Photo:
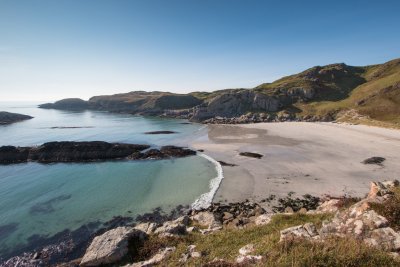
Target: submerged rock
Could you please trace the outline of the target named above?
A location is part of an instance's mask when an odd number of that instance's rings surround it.
[[[146,132],[144,133],[150,135],[165,134],[174,134],[178,132],[172,131],[151,131],[150,132]]]

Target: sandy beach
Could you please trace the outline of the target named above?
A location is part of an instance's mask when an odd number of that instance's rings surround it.
[[[204,153],[219,161],[224,161],[238,166],[223,166],[224,178],[215,196],[214,201],[230,202],[248,199],[258,201],[273,194],[279,197],[285,196],[290,192],[295,192],[295,196],[300,196],[307,193],[318,196],[328,195],[335,196],[349,195],[354,196],[364,196],[368,191],[370,181],[375,180],[400,179],[400,131],[396,130],[359,125],[353,125],[330,123],[287,122],[289,123],[265,123],[241,125],[209,125],[202,136],[195,138],[191,146],[197,149],[203,149]],[[362,161],[372,156],[377,156],[386,158],[382,166],[373,164],[369,165],[363,164]],[[264,155],[261,159],[240,156],[239,152],[254,152]]]

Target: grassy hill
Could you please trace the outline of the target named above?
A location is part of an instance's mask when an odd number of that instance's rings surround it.
[[[396,59],[383,64],[360,67],[348,66],[344,64],[334,64],[321,67],[319,66],[311,68],[301,73],[285,77],[272,83],[262,84],[253,89],[259,92],[269,95],[284,96],[290,95],[291,92],[302,89],[309,97],[292,98],[292,105],[296,108],[296,112],[299,116],[312,115],[323,116],[327,114],[334,114],[340,120],[373,124],[391,125],[395,127],[400,127],[400,59]]]

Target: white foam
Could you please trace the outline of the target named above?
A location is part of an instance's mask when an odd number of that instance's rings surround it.
[[[223,174],[223,170],[221,164],[217,161],[209,156],[201,153],[198,153],[198,155],[208,160],[213,163],[217,172],[217,177],[213,178],[210,182],[209,187],[210,187],[210,191],[201,195],[192,205],[192,209],[198,210],[209,207],[210,206],[215,195],[224,177]]]

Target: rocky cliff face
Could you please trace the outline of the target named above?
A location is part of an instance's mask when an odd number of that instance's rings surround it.
[[[248,90],[244,90],[239,92],[231,92],[225,93],[214,98],[206,105],[201,106],[194,109],[193,117],[191,119],[195,121],[202,121],[210,118],[217,117],[226,117],[230,118],[242,115],[250,111],[267,112],[274,112],[278,111],[280,107],[280,103],[278,99],[260,93],[256,93],[252,91]]]
[[[13,123],[30,119],[34,118],[33,117],[26,115],[21,114],[13,113],[3,111],[1,112],[0,113],[0,125],[4,125]]]

